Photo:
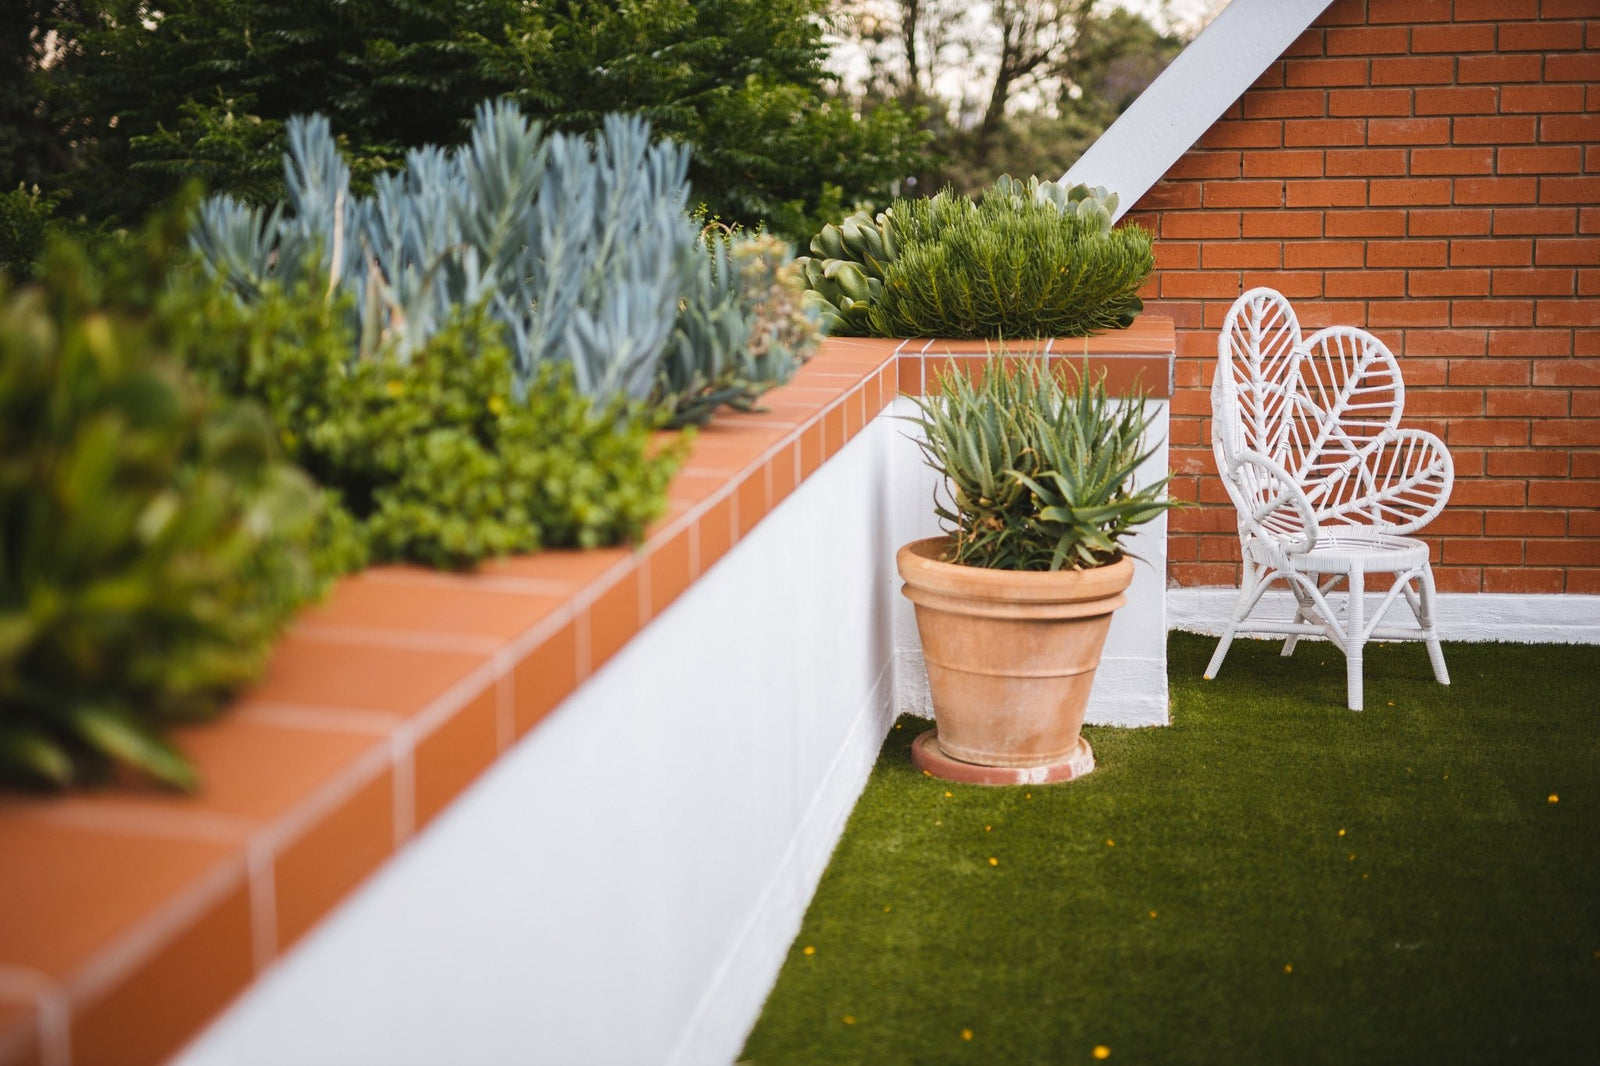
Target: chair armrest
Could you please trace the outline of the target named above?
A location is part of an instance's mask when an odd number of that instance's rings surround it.
[[[1280,464],[1269,457],[1249,449],[1218,457],[1224,484],[1238,512],[1241,524],[1250,534],[1288,556],[1311,551],[1318,539],[1318,517],[1302,489]]]

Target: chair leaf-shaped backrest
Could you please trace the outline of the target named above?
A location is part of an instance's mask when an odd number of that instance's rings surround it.
[[[1249,290],[1231,307],[1218,341],[1219,360],[1212,390],[1212,407],[1216,419],[1214,437],[1218,448],[1236,454],[1245,448],[1282,462],[1285,456],[1302,339],[1299,323],[1288,301],[1277,291],[1264,287]]]

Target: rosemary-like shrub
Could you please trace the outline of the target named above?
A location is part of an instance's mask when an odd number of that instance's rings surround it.
[[[1083,336],[1129,324],[1143,306],[1137,293],[1154,268],[1150,233],[1135,225],[1109,229],[1101,219],[1082,215],[1030,197],[994,191],[977,203],[947,190],[932,199],[896,201],[891,218],[898,254],[885,270],[882,288],[871,309],[872,331],[883,336],[970,338]]]
[[[1119,542],[1137,526],[1179,504],[1163,495],[1167,478],[1136,490],[1130,483],[1136,470],[1154,451],[1144,441],[1154,416],[1146,413],[1142,397],[1117,402],[1107,397],[1103,377],[1089,381],[1087,368],[1078,373],[1079,388],[1069,389],[1035,361],[995,359],[980,383],[963,373],[941,374],[938,394],[917,399],[921,415],[910,419],[924,431],[918,443],[928,465],[944,477],[949,507],[935,493],[935,510],[953,541],[948,561],[987,568],[1032,571],[1093,568],[1114,562],[1123,552]]]

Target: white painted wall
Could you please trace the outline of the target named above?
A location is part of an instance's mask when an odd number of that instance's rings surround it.
[[[913,410],[903,398],[810,478],[719,563],[267,974],[175,1060],[182,1066],[436,1066],[440,1064],[723,1064],[734,1060],[764,1001],[897,709],[927,709],[912,615],[893,565],[898,544],[933,532],[930,474],[897,415]],[[1092,721],[1151,725],[1166,721],[1164,523],[1137,546],[1158,568],[1140,567],[1127,605],[1116,617],[1092,705]],[[1149,468],[1165,471],[1164,447]]]

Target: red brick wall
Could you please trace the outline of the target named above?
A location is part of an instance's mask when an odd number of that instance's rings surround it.
[[[1383,338],[1400,359],[1407,386],[1406,423],[1442,435],[1454,456],[1457,478],[1450,506],[1427,530],[1440,589],[1451,591],[1600,593],[1600,0],[1337,0],[1135,206],[1128,217],[1156,233],[1157,272],[1146,295],[1148,309],[1175,316],[1180,333],[1171,437],[1175,493],[1202,505],[1172,516],[1169,576],[1184,587],[1236,582],[1238,551],[1233,515],[1216,475],[1209,445],[1209,390],[1220,322],[1240,291],[1264,283],[1287,294],[1308,330],[1340,322],[1364,326]]]

